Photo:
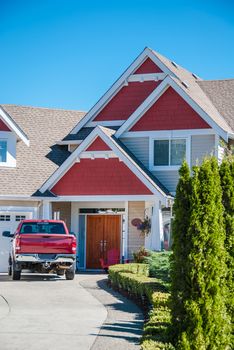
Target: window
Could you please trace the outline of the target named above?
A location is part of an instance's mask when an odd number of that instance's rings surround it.
[[[10,221],[10,215],[0,215],[0,221]]]
[[[20,233],[22,234],[33,233],[37,233],[56,234],[66,234],[66,232],[63,224],[62,223],[42,222],[29,222],[27,223],[23,223],[21,227]]]
[[[7,160],[7,141],[0,140],[0,163],[6,162]]]
[[[24,215],[16,215],[15,217],[15,221],[19,222],[19,221],[27,219],[26,218],[26,216]]]
[[[186,139],[172,139],[170,140],[154,140],[154,166],[180,166],[185,158],[186,158]]]

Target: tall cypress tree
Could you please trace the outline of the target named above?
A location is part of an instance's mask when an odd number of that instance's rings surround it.
[[[171,267],[171,299],[172,321],[172,329],[171,333],[173,342],[176,343],[177,335],[181,333],[183,328],[184,310],[184,301],[187,296],[187,288],[186,281],[187,279],[186,262],[188,258],[190,241],[188,237],[188,229],[190,217],[190,203],[191,185],[190,170],[187,163],[185,161],[179,171],[180,178],[177,187],[175,200],[173,208],[173,212],[174,218],[172,226],[172,235],[173,239],[172,252],[170,263]]]
[[[228,268],[227,281],[228,294],[227,301],[227,308],[229,313],[231,317],[232,325],[234,324],[234,159],[233,158],[229,159],[224,159],[220,167],[220,172],[221,182],[223,193],[223,204],[225,209],[224,213],[225,231],[226,229],[225,245],[227,252],[227,264]]]
[[[226,349],[230,348],[230,321],[227,314],[225,305],[226,291],[226,279],[227,271],[225,247],[224,249],[225,233],[223,219],[222,193],[220,181],[218,164],[216,158],[205,160],[201,166],[194,169],[194,175],[192,181],[192,191],[190,209],[188,235],[191,239],[190,252],[186,254],[187,260],[185,261],[187,273],[185,277],[188,291],[188,294],[184,301],[185,316],[183,320],[183,330],[179,337],[178,349],[204,350],[209,349],[215,350]]]

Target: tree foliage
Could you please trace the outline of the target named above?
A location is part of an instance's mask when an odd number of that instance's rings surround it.
[[[188,259],[190,240],[188,236],[188,229],[190,217],[190,201],[191,187],[190,170],[187,163],[185,161],[179,171],[180,178],[177,187],[175,200],[173,208],[173,212],[174,218],[172,228],[172,232],[173,242],[171,260],[170,258],[171,266],[171,277],[172,283],[171,294],[172,296],[171,301],[172,321],[173,325],[172,330],[172,334],[173,338],[182,332],[183,320],[185,311],[184,308],[184,301],[187,297],[187,271],[185,263]]]
[[[234,159],[233,158],[229,159],[225,159],[222,163],[220,167],[220,174],[222,189],[222,196],[224,208],[224,219],[226,234],[225,241],[225,245],[227,253],[227,264],[228,268],[227,283],[228,292],[227,301],[227,305],[228,311],[231,316],[232,320],[232,326],[234,323],[234,262]]]
[[[176,341],[178,349],[189,350],[228,349],[230,345],[230,320],[226,311],[226,280],[227,272],[225,243],[225,230],[223,217],[222,192],[218,164],[215,158],[205,160],[201,166],[194,168],[193,175],[190,179],[186,171],[186,181],[182,180],[185,175],[183,171],[177,190],[174,210],[175,218],[173,229],[173,239],[174,237],[172,268],[172,306],[173,314],[172,321],[177,333]],[[180,306],[176,315],[176,304]]]

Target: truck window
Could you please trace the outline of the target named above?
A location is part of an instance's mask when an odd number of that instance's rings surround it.
[[[29,222],[27,223],[23,223],[21,227],[20,232],[22,234],[45,233],[48,234],[66,234],[64,226],[62,223],[53,223],[45,222],[41,223],[37,222]]]

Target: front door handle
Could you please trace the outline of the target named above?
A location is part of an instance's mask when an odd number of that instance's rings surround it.
[[[100,251],[103,252],[103,240],[101,240],[100,243]]]

